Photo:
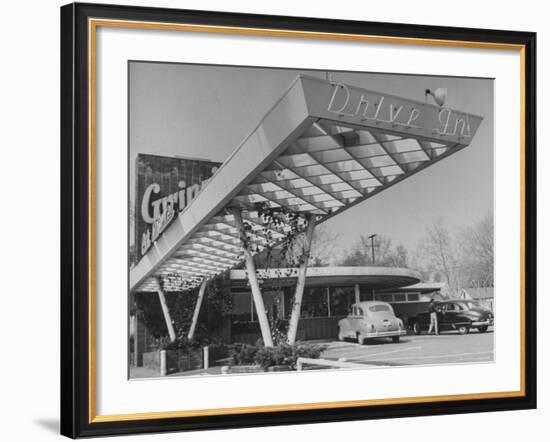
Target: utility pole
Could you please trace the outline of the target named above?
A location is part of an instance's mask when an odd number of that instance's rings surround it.
[[[374,238],[378,235],[376,234],[372,234],[367,238],[371,240],[371,244],[372,260],[372,265],[375,266],[375,253]],[[373,302],[375,299],[375,291],[374,286],[371,290],[371,295]]]
[[[372,263],[373,267],[375,264],[375,250],[374,252],[375,247],[374,243],[374,239],[377,235],[378,234],[373,234],[369,236],[368,235],[368,239],[372,240],[371,241]]]

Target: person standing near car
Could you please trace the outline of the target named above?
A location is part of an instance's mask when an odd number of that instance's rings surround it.
[[[428,334],[432,334],[432,328],[436,329],[435,330],[435,335],[439,335],[438,325],[437,310],[435,302],[433,298],[432,297],[429,304],[428,309],[430,316],[430,324],[428,332]]]

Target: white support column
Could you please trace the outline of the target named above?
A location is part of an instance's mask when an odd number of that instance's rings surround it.
[[[204,296],[207,283],[206,277],[204,278],[200,287],[195,307],[191,325],[188,334],[188,340],[193,341],[194,337],[202,303]]]
[[[247,245],[243,242],[244,226],[240,209],[234,208],[232,211],[239,234],[241,238],[241,246],[243,251],[248,278],[251,289],[254,302],[264,344],[267,347],[273,347],[273,342],[264,304],[256,273],[256,270],[252,254]]]
[[[315,216],[311,214],[308,217],[308,222],[301,261],[299,269],[297,283],[292,308],[287,337],[289,344],[295,344],[299,319],[300,318],[302,301],[305,284],[307,269],[315,225]]]
[[[170,339],[173,343],[176,339],[176,336],[169,311],[164,293],[162,289],[160,278],[158,278],[158,283],[159,287],[158,294],[165,321],[168,331]]]
[[[354,288],[355,298],[355,303],[357,304],[361,302],[360,295],[360,289],[359,284],[355,284]]]

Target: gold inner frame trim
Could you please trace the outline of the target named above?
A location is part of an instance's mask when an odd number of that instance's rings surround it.
[[[89,118],[89,249],[89,399],[88,423],[95,423],[224,415],[237,415],[249,413],[262,413],[327,409],[450,401],[491,399],[521,397],[525,396],[525,314],[526,310],[525,297],[525,144],[525,110],[526,106],[525,57],[525,45],[451,40],[414,38],[351,34],[240,27],[133,21],[89,18],[88,22],[89,50],[88,56]],[[99,26],[105,27],[128,28],[150,30],[162,30],[276,37],[299,38],[410,45],[455,47],[518,51],[520,55],[520,169],[520,282],[520,389],[516,391],[494,392],[362,400],[273,405],[210,409],[205,409],[102,415],[96,415],[96,286],[95,281],[96,265],[96,101],[96,32]]]

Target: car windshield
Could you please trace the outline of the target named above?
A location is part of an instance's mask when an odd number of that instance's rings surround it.
[[[381,304],[377,304],[369,307],[369,311],[374,312],[380,312],[391,311],[390,307],[386,305]]]

